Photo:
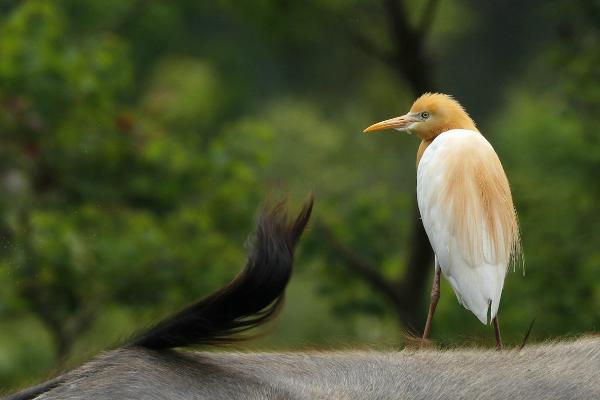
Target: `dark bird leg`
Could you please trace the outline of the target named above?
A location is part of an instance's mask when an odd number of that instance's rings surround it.
[[[497,315],[493,318],[494,332],[495,330],[496,346],[497,350],[502,350],[503,346],[501,336],[498,317]]]
[[[423,339],[427,339],[430,333],[433,316],[440,296],[440,278],[441,270],[436,257],[435,271],[431,293],[431,300],[425,328],[424,327]]]

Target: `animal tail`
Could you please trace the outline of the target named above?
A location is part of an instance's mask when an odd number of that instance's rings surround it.
[[[282,202],[270,210],[265,208],[259,216],[253,245],[249,253],[245,267],[228,285],[210,294],[157,324],[133,340],[130,345],[144,347],[150,349],[164,349],[194,345],[218,345],[242,340],[245,338],[239,334],[267,322],[275,316],[283,304],[284,292],[292,273],[294,249],[310,218],[314,200],[312,194],[295,219],[290,222]]]
[[[245,268],[231,283],[159,323],[133,340],[129,345],[139,346],[151,349],[163,349],[193,345],[223,344],[242,340],[240,333],[263,324],[274,317],[281,307],[285,289],[292,272],[294,249],[310,218],[314,200],[312,194],[295,219],[289,222],[283,202],[269,210],[265,208],[259,216],[253,246],[249,253]],[[51,380],[8,396],[3,400],[30,400],[64,383],[64,376],[59,376]]]

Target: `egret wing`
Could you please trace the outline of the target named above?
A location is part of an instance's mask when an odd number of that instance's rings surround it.
[[[514,255],[520,254],[520,245],[518,225],[508,181],[493,147],[479,132],[460,129],[454,129],[441,134],[427,147],[418,165],[417,178],[417,195],[419,208],[424,226],[443,273],[450,283],[460,303],[475,314],[481,322],[487,323],[488,308],[491,304],[491,318],[497,313],[507,268]]]

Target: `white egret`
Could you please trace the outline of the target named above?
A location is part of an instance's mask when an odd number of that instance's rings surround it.
[[[484,325],[493,320],[498,348],[502,347],[499,324],[497,314],[506,273],[510,263],[518,261],[522,255],[519,227],[508,181],[499,159],[492,146],[477,129],[474,122],[460,104],[450,96],[438,93],[426,93],[416,100],[407,114],[371,125],[363,132],[368,133],[385,129],[391,129],[416,134],[421,140],[417,155],[417,200],[423,224],[435,254],[435,271],[429,311],[423,337],[429,337],[433,315],[439,298],[440,270],[450,283],[460,303],[474,314]]]

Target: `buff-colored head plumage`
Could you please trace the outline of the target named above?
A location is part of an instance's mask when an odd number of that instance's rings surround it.
[[[477,131],[474,121],[470,117],[462,106],[451,96],[439,93],[425,93],[416,100],[407,114],[394,118],[379,122],[370,126],[363,131],[369,133],[386,129],[393,129],[401,131],[406,131],[418,135],[424,142],[430,142],[441,133],[453,129],[465,129]]]
[[[477,130],[474,122],[459,102],[455,100],[452,96],[440,93],[425,93],[414,102],[410,110],[409,114],[417,116],[422,116],[426,115],[427,117],[415,124],[410,130],[422,139],[428,141],[432,140],[441,133],[453,129],[462,129]]]

